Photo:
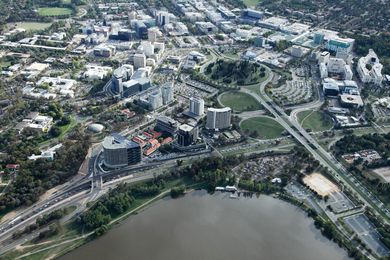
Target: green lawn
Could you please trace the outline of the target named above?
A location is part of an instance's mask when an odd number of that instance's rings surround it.
[[[60,126],[61,132],[60,136],[58,138],[62,139],[65,135],[77,125],[77,122],[74,117],[71,117],[71,122],[69,124],[62,126]]]
[[[43,8],[39,8],[38,10],[38,14],[41,16],[54,16],[71,15],[72,13],[72,9],[68,8],[63,8],[55,7],[51,8],[49,7],[45,7]]]
[[[15,24],[16,26],[16,28],[20,28],[24,29],[28,31],[36,31],[43,30],[51,26],[51,23],[47,23],[33,22],[19,22]]]
[[[235,91],[233,92],[227,92],[222,94],[220,98],[222,105],[232,108],[233,110],[237,112],[248,111],[252,111],[261,109],[262,107],[253,97],[245,93]]]
[[[256,138],[261,139],[272,139],[280,137],[284,129],[279,123],[272,119],[267,117],[257,117],[253,118],[247,119],[242,122],[240,126],[243,131],[248,134]]]
[[[243,0],[244,4],[248,7],[254,7],[259,3],[262,1],[260,0]]]
[[[328,130],[332,128],[333,124],[332,120],[329,116],[322,112],[318,111],[304,111],[298,114],[298,119],[303,128],[308,129],[310,129],[315,132]]]
[[[66,135],[70,131],[77,125],[77,122],[75,118],[73,117],[71,117],[71,121],[69,124],[62,126],[59,127],[61,131],[61,133],[58,137],[54,138],[50,138],[40,143],[40,146],[44,146],[57,141],[63,139]]]
[[[0,61],[0,69],[4,69],[7,68],[12,65],[11,62],[7,61]]]

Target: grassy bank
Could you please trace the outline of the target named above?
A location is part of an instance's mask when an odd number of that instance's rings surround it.
[[[266,117],[254,117],[256,118],[251,118],[243,121],[240,126],[241,129],[252,137],[260,139],[272,139],[276,138],[281,137],[282,133],[285,129],[277,122],[274,119]]]
[[[220,100],[223,106],[229,107],[233,109],[233,111],[239,112],[248,111],[253,111],[262,109],[262,106],[251,96],[245,93],[240,92],[236,91],[231,91],[233,92],[228,92],[224,93],[220,96]]]
[[[42,259],[58,257],[92,240],[96,237],[95,230],[89,231],[81,226],[76,219],[72,219],[69,223],[63,224],[60,233],[46,239],[47,240],[42,240],[35,244],[28,242],[22,245],[19,250],[15,250],[10,252],[5,255],[1,256],[1,259]],[[129,208],[123,213],[112,219],[107,226],[108,230],[120,223],[131,215],[136,214],[141,210],[152,203],[168,195],[172,187],[180,185],[185,185],[190,189],[201,188],[205,185],[202,183],[194,183],[189,179],[181,178],[167,181],[166,182],[163,189],[155,196],[137,196]],[[89,207],[90,208],[94,207],[92,203]]]
[[[12,27],[21,28],[31,32],[43,30],[49,28],[51,25],[51,23],[33,22],[17,22],[19,23],[8,24],[8,27]]]
[[[318,111],[314,111],[308,110],[309,111],[304,111],[299,113],[298,116],[299,121],[303,128],[308,129],[310,129],[315,132],[321,131],[325,131],[331,129],[333,125],[332,119],[326,114],[322,112]]]

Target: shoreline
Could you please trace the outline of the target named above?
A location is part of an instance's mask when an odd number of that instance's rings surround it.
[[[58,243],[50,245],[44,248],[39,249],[31,252],[27,252],[15,258],[16,259],[26,259],[26,257],[32,256],[46,251],[52,249],[66,245],[72,243],[71,245],[64,250],[52,255],[45,259],[57,259],[90,242],[100,237],[101,236],[95,236],[95,230],[94,230],[75,238],[71,238],[64,241],[58,241]],[[136,214],[140,211],[147,209],[147,207],[152,205],[153,203],[162,199],[169,195],[171,188],[168,188],[157,195],[147,200],[141,204],[110,221],[107,225],[108,226],[107,233],[115,226],[121,224],[124,220],[128,219],[131,215]],[[309,214],[311,208],[307,206],[304,202],[300,202],[295,199],[284,193],[271,193],[273,194],[258,193],[261,195],[265,195],[285,202],[302,210],[308,218],[309,217],[315,223],[315,216]],[[198,190],[193,186],[197,187],[201,187],[204,183],[194,184],[188,186],[190,189],[185,192],[184,196]],[[348,248],[343,243],[341,247],[339,243],[339,247],[343,249],[348,255],[349,252]],[[320,231],[322,237],[327,238],[323,233],[322,235],[321,229],[316,226],[316,230]],[[45,241],[33,246],[38,246],[41,244],[48,243],[51,241]],[[338,244],[335,240],[329,239],[333,244]]]

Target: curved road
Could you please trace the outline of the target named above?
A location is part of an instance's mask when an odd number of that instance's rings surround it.
[[[314,138],[305,131],[295,120],[291,120],[281,107],[280,107],[266,94],[264,89],[267,83],[271,80],[273,73],[271,72],[268,79],[259,85],[260,96],[257,91],[247,89],[242,90],[246,93],[251,95],[267,109],[284,128],[300,143],[313,155],[313,157],[330,170],[330,172],[337,181],[345,187],[347,187],[354,191],[361,201],[365,204],[373,208],[375,212],[383,217],[386,223],[389,223],[390,213],[386,211],[383,203],[373,194],[364,187],[352,174],[348,173],[344,166],[335,159],[333,155],[330,154],[318,144]]]

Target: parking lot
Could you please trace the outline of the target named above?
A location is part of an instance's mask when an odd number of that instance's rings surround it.
[[[188,98],[191,97],[196,96],[200,97],[205,98],[215,95],[218,93],[218,89],[198,81],[192,80],[191,80],[189,76],[182,76],[181,81],[182,79],[182,83],[178,82],[175,85],[175,93]]]
[[[303,80],[295,80],[291,81],[288,81],[283,85],[277,88],[272,88],[272,96],[282,104],[285,105],[294,105],[310,101],[313,95],[313,87],[310,81]]]
[[[300,200],[303,200],[310,195],[310,193],[307,188],[297,183],[288,183],[290,184],[286,185],[284,189],[292,196]]]
[[[195,96],[203,98],[207,98],[209,95],[210,94],[206,92],[195,88],[186,84],[182,83],[176,83],[175,88],[175,94],[177,94],[187,98],[193,97]]]
[[[340,213],[349,210],[353,209],[355,206],[348,198],[344,193],[340,192],[336,191],[338,192],[333,192],[327,196],[329,196],[328,202],[327,200],[327,205],[329,205],[332,209],[334,213]]]
[[[313,196],[308,188],[301,185],[302,184],[292,182],[287,185],[286,185],[284,189],[292,196],[302,201],[306,201],[307,204],[319,214],[321,214],[323,211],[316,201],[316,200]]]
[[[376,231],[375,227],[364,214],[358,214],[360,215],[355,215],[344,219],[345,224],[349,226],[359,237],[369,248],[373,250],[374,253],[381,257],[385,256],[389,254],[389,249],[381,242],[380,238],[380,234]]]

